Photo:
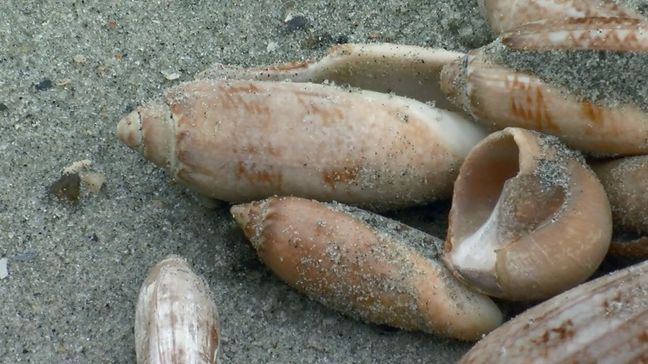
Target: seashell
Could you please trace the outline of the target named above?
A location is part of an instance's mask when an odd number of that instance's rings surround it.
[[[432,236],[397,222],[366,211],[336,203],[325,203],[293,197],[273,197],[265,200],[233,206],[230,211],[256,250],[261,261],[283,280],[312,299],[355,318],[378,324],[385,324],[407,330],[419,330],[465,340],[475,340],[501,323],[503,315],[489,298],[473,292],[456,280],[437,257],[442,242]]]
[[[175,180],[209,197],[232,202],[251,201],[275,195],[296,195],[325,201],[334,200],[380,209],[407,206],[450,196],[453,182],[464,156],[486,133],[460,114],[438,109],[410,99],[366,91],[350,91],[331,86],[303,83],[275,82],[198,80],[175,87],[168,92],[164,101],[140,107],[119,122],[117,133],[122,141],[158,165],[167,169]]]
[[[645,363],[648,359],[648,261],[647,261],[596,279],[565,292],[521,314],[492,332],[476,344],[458,363],[462,364],[493,363],[612,363],[620,364],[629,363]]]
[[[611,17],[642,18],[637,12],[630,8],[619,5],[617,1],[607,0],[478,0],[481,13],[489,24],[493,33],[498,34],[515,29],[524,24],[542,20],[552,20],[561,21],[572,18]]]
[[[321,83],[332,82],[341,85],[348,85],[362,89],[380,92],[393,93],[400,96],[410,97],[423,102],[432,102],[439,108],[454,111],[461,111],[446,100],[444,93],[439,89],[439,75],[444,65],[463,56],[463,53],[415,46],[382,43],[380,44],[344,44],[331,47],[326,56],[318,60],[301,61],[255,68],[244,68],[219,64],[199,74],[196,78],[277,81],[284,81]]]
[[[610,249],[611,254],[644,258],[648,258],[648,155],[620,158],[604,162],[592,163],[592,168],[599,178],[607,193],[612,210],[614,226],[617,233]]]
[[[205,281],[196,276],[183,258],[171,255],[154,266],[150,271],[140,290],[135,314],[135,338],[137,363],[217,363],[220,336],[217,310]]]
[[[489,62],[483,49],[469,53],[466,57],[444,66],[441,76],[441,87],[448,95],[451,101],[460,106],[477,121],[495,129],[502,129],[509,126],[518,127],[540,131],[557,136],[569,146],[584,151],[604,155],[616,154],[621,155],[648,154],[648,114],[633,104],[622,104],[611,106],[600,105],[577,97],[561,87],[548,84],[537,77]]]
[[[444,250],[444,261],[457,277],[480,292],[509,300],[540,300],[562,292],[582,282],[594,272],[604,258],[609,246],[612,230],[611,212],[605,192],[599,181],[577,152],[569,150],[554,137],[518,128],[506,128],[487,137],[470,152],[461,168],[455,186],[449,220],[449,228]]]
[[[557,21],[541,21],[527,24],[501,36],[502,44],[512,49],[528,51],[535,50],[554,50],[558,49],[575,50],[600,50],[622,52],[648,52],[648,23],[637,18],[581,18],[579,19],[569,19]]]

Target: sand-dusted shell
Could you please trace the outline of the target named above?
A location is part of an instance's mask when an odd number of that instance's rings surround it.
[[[611,254],[648,259],[648,155],[612,159],[604,162],[592,163],[592,167],[598,176],[606,191],[611,205],[612,210],[615,234],[610,250]]]
[[[438,258],[441,241],[432,236],[397,222],[366,211],[336,203],[325,203],[294,197],[274,197],[261,201],[233,206],[231,212],[256,250],[260,260],[282,279],[311,298],[350,316],[374,323],[385,324],[409,330],[419,330],[465,340],[475,340],[501,323],[502,315],[496,305],[487,297],[473,292],[456,280]]]
[[[442,67],[446,64],[461,57],[463,53],[441,49],[384,43],[374,44],[350,44],[332,46],[327,54],[320,59],[287,63],[255,68],[244,68],[228,65],[218,64],[197,75],[197,78],[245,80],[282,81],[321,83],[331,82],[340,85],[346,85],[372,91],[390,93],[415,99],[424,102],[432,102],[436,107],[452,111],[461,111],[447,101],[439,86],[439,77]]]
[[[454,103],[461,107],[477,121],[494,129],[501,129],[507,127],[518,127],[540,131],[557,136],[568,145],[579,150],[600,155],[619,155],[648,154],[648,113],[634,104],[601,105],[576,96],[560,86],[550,85],[533,75],[516,71],[507,67],[493,63],[488,59],[483,48],[468,53],[465,57],[445,66],[441,75],[441,85]]]
[[[479,342],[460,360],[460,364],[495,363],[606,363],[624,364],[648,362],[648,261],[646,261],[588,282],[561,294],[521,314],[492,332]]]
[[[449,197],[460,165],[468,151],[485,135],[484,131],[460,114],[438,109],[415,100],[367,91],[352,91],[332,86],[307,83],[244,81],[223,81],[206,79],[183,84],[168,91],[164,101],[141,107],[120,121],[117,132],[121,140],[158,165],[168,169],[175,180],[209,197],[232,202],[245,202],[277,195],[296,195],[325,201],[334,200],[378,209],[401,207]]]
[[[487,137],[470,152],[461,168],[455,187],[450,214],[449,228],[444,251],[444,262],[459,278],[482,293],[511,300],[538,300],[557,294],[582,282],[592,274],[604,258],[610,243],[612,228],[610,207],[604,190],[599,181],[577,152],[569,150],[554,137],[519,128],[506,128]]]
[[[641,18],[640,14],[632,8],[621,5],[619,1],[609,0],[478,0],[481,13],[488,22],[492,30],[496,34],[516,29],[527,23],[544,20],[563,21],[571,19],[579,19],[595,17],[618,17]]]
[[[195,275],[185,260],[178,256],[171,255],[154,266],[150,271],[140,290],[136,308],[135,323],[135,345],[138,364],[169,363],[206,363],[213,364],[217,362],[220,339],[217,309],[205,281]]]

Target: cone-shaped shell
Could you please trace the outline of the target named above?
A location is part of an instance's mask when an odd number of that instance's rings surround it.
[[[449,228],[444,253],[444,260],[457,276],[469,285],[486,294],[511,300],[536,300],[546,298],[568,289],[582,282],[594,272],[604,258],[610,243],[612,228],[610,207],[604,190],[597,178],[576,152],[570,151],[553,137],[522,129],[508,128],[491,135],[478,144],[466,158],[456,182],[449,220]]]
[[[627,155],[648,153],[648,113],[633,104],[621,104],[613,106],[600,105],[577,97],[561,87],[548,84],[537,77],[489,62],[481,50],[476,50],[460,60],[450,63],[444,67],[441,77],[441,86],[455,104],[459,105],[476,120],[483,124],[495,129],[502,129],[509,126],[535,130],[554,135],[573,148],[601,155]]]
[[[612,210],[615,234],[610,250],[612,254],[648,259],[648,156],[644,155],[617,159],[591,164],[607,192]]]
[[[459,364],[496,363],[612,363],[618,364],[645,363],[648,359],[648,261],[596,279],[572,289],[521,314],[492,332],[479,342],[460,360]]]
[[[606,17],[641,17],[635,11],[619,5],[619,1],[607,0],[478,0],[481,12],[488,22],[493,32],[497,34],[515,29],[524,24],[541,20],[563,20],[571,18]]]
[[[219,64],[199,74],[196,78],[280,81],[307,82],[318,83],[333,82],[339,85],[347,85],[371,91],[391,93],[425,102],[432,102],[439,108],[455,111],[460,111],[455,106],[448,102],[439,87],[439,74],[444,65],[462,56],[462,53],[445,50],[405,45],[383,43],[381,44],[346,44],[333,46],[325,57],[317,60],[294,62],[257,68],[243,68]]]
[[[137,302],[135,320],[135,340],[137,364],[168,363],[216,363],[219,345],[219,326],[217,310],[206,283],[193,273],[186,261],[180,257],[172,255],[160,262],[151,269],[141,288]]]
[[[473,124],[460,114],[441,110],[413,100],[367,91],[350,91],[326,85],[281,82],[199,80],[178,86],[167,92],[164,102],[142,106],[119,122],[117,133],[122,141],[155,163],[168,169],[175,180],[209,197],[232,202],[245,202],[276,195],[295,195],[324,200],[335,200],[375,208],[389,208],[410,205],[450,196],[453,182],[464,156],[485,135],[481,128]]]
[[[284,197],[233,206],[231,212],[256,250],[260,259],[284,281],[315,300],[351,316],[370,322],[411,330],[420,330],[465,340],[475,340],[501,323],[502,316],[496,305],[487,297],[472,292],[457,281],[437,258],[440,241],[432,236],[399,223],[365,211],[335,203],[327,204],[294,197]]]

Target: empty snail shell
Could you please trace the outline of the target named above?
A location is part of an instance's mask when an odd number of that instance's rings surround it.
[[[487,57],[483,48],[468,53],[465,57],[444,66],[441,76],[441,86],[448,95],[451,101],[460,106],[477,121],[495,129],[502,129],[506,127],[520,127],[539,131],[557,136],[570,147],[600,155],[627,155],[648,153],[648,113],[633,103],[611,105],[607,106],[579,98],[560,86],[548,84],[535,76],[493,63]]]
[[[221,81],[205,79],[183,84],[168,91],[164,101],[140,107],[119,122],[117,132],[121,140],[158,165],[167,169],[175,180],[209,197],[232,202],[245,202],[268,197],[276,194],[308,197],[324,201],[333,200],[379,209],[412,205],[450,196],[453,182],[464,156],[485,134],[483,130],[466,119],[463,115],[439,109],[414,100],[367,91],[352,91],[332,86],[304,83],[247,81]]]
[[[487,297],[473,292],[456,280],[438,258],[438,250],[443,243],[432,236],[397,222],[366,211],[336,203],[325,203],[293,197],[273,197],[266,200],[232,206],[231,212],[263,262],[284,281],[313,299],[353,317],[374,323],[385,324],[408,330],[419,330],[465,340],[475,340],[501,323],[502,315],[496,305]]]
[[[192,272],[191,268],[183,258],[173,255],[164,259],[153,267],[142,285],[137,302],[135,320],[135,341],[137,364],[170,363],[206,363],[213,364],[217,361],[220,338],[217,309],[211,297],[207,284]]]
[[[630,8],[619,5],[619,1],[609,0],[479,0],[480,11],[489,24],[493,33],[498,34],[518,28],[524,24],[541,20],[555,20],[560,21],[571,18],[606,17],[632,17],[637,18],[641,17],[637,12]]]
[[[511,300],[537,300],[549,297],[581,283],[595,271],[607,252],[611,237],[612,227],[610,207],[604,189],[577,152],[570,151],[554,137],[518,128],[506,128],[487,137],[470,152],[461,168],[455,186],[444,256],[447,266],[462,280],[482,293]]]
[[[458,363],[462,364],[493,363],[614,363],[618,364],[643,363],[648,359],[648,261],[646,261],[580,285],[526,311],[489,334],[475,345]]]

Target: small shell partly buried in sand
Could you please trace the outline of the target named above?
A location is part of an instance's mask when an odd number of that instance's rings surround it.
[[[535,76],[490,62],[483,48],[469,53],[466,57],[446,65],[441,73],[441,86],[455,104],[461,107],[477,121],[494,129],[502,129],[506,127],[520,127],[539,131],[557,136],[570,147],[600,155],[619,155],[648,154],[648,113],[633,103],[606,106],[580,98],[560,86],[550,85]]]
[[[232,202],[247,202],[275,195],[295,195],[325,201],[334,200],[377,209],[403,207],[450,196],[453,182],[464,156],[485,134],[481,128],[473,124],[460,114],[438,109],[414,100],[367,91],[351,91],[337,87],[307,83],[200,80],[183,84],[168,91],[164,101],[139,108],[119,122],[117,133],[121,140],[158,165],[168,169],[175,180],[209,197]]]
[[[549,297],[581,283],[594,272],[604,258],[610,243],[612,228],[610,207],[604,190],[597,178],[577,153],[569,150],[554,137],[522,129],[507,128],[486,138],[471,151],[461,168],[455,187],[444,254],[444,260],[458,277],[481,292],[494,296],[512,300],[536,300]]]
[[[282,279],[311,298],[344,313],[366,321],[411,330],[419,330],[465,340],[474,340],[498,326],[502,321],[502,313],[489,298],[473,292],[459,283],[437,258],[441,242],[432,236],[399,223],[362,210],[335,203],[328,204],[294,197],[274,198],[232,207],[231,212],[256,250],[260,259]]]
[[[496,34],[515,29],[524,24],[541,20],[555,20],[560,21],[571,18],[576,19],[591,17],[627,17],[640,18],[639,14],[632,9],[621,6],[618,1],[610,0],[478,0],[481,12],[488,22],[492,30]]]
[[[648,156],[638,156],[621,158],[592,164],[593,169],[599,177],[608,195],[612,210],[615,233],[610,250],[612,254],[630,257],[648,259]]]
[[[576,287],[521,314],[492,332],[479,342],[460,360],[459,364],[496,363],[613,363],[617,364],[644,363],[648,361],[648,262],[643,262]]]
[[[136,308],[135,327],[137,364],[168,363],[199,363],[212,364],[217,362],[219,343],[219,327],[217,310],[209,292],[207,284],[193,273],[185,260],[177,256],[169,256],[151,269],[141,288]]]

